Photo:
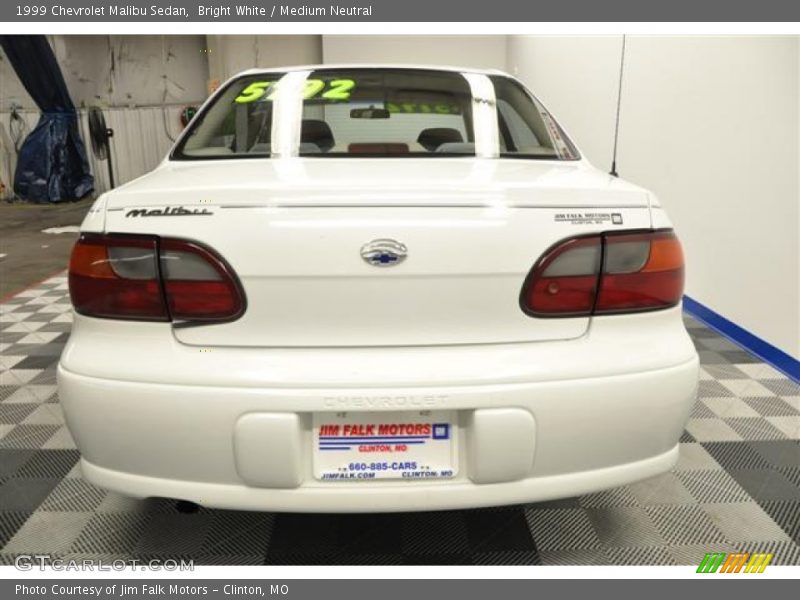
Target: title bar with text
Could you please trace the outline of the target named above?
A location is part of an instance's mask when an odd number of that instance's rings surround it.
[[[738,0],[673,0],[666,2],[647,0],[572,0],[568,2],[504,0],[344,0],[340,3],[318,0],[297,0],[281,3],[247,0],[218,1],[172,0],[165,2],[123,2],[112,0],[34,0],[29,2],[6,0],[0,4],[0,21],[36,23],[73,22],[299,22],[728,22],[800,22],[800,3],[784,0],[761,0],[757,2]]]

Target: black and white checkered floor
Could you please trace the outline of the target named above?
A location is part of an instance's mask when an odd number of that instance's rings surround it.
[[[800,564],[800,386],[687,316],[686,323],[700,353],[702,368],[699,397],[682,440],[680,462],[672,472],[646,481],[587,496],[560,501],[492,509],[430,513],[362,515],[317,515],[252,513],[202,509],[193,513],[179,512],[174,503],[164,500],[135,500],[95,488],[82,480],[77,467],[78,453],[63,420],[55,385],[55,366],[70,329],[71,317],[65,277],[60,275],[0,304],[0,563],[10,563],[18,554],[44,554],[66,558],[192,558],[196,564],[697,564],[706,551],[774,552],[773,564]]]

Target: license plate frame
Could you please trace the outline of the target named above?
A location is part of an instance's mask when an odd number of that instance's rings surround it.
[[[325,481],[360,481],[393,480],[415,481],[451,479],[458,474],[458,444],[455,411],[388,411],[380,412],[314,413],[312,417],[312,458],[314,479]]]

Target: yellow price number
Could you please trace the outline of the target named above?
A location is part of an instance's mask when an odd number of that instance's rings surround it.
[[[322,94],[322,98],[329,100],[349,100],[351,95],[351,91],[355,86],[355,81],[348,79],[337,79],[329,82],[329,89]]]
[[[327,82],[320,79],[307,79],[302,93],[304,101],[319,97],[325,100],[337,101],[350,100],[351,92],[357,83],[352,79],[338,79]],[[254,102],[263,99],[267,101],[273,101],[278,93],[279,82],[267,81],[256,81],[247,85],[234,100],[237,103],[244,104]]]
[[[251,83],[245,87],[235,99],[235,103],[248,103],[253,102],[261,98],[269,87],[273,86],[275,82],[267,81],[257,81]]]

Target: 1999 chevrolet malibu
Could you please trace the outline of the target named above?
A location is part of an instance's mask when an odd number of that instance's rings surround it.
[[[247,71],[229,80],[205,103],[159,168],[98,198],[83,224],[68,270],[75,325],[59,364],[59,393],[87,480],[97,485],[138,497],[169,497],[220,508],[324,512],[425,510],[521,503],[582,494],[653,476],[671,468],[696,390],[698,358],[680,317],[685,262],[666,213],[652,193],[591,167],[548,111],[517,80],[500,72],[418,67],[329,66]]]

